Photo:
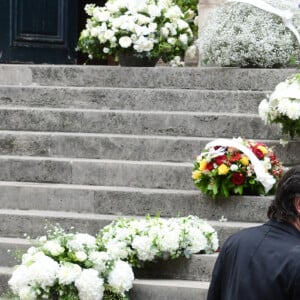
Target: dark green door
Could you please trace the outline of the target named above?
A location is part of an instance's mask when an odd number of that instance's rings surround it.
[[[78,0],[2,0],[0,3],[0,62],[7,63],[40,63],[71,64],[76,63],[76,51],[75,51],[78,35],[78,26],[77,22],[78,16]]]

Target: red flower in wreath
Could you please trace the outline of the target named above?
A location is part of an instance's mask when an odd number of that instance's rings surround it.
[[[236,185],[242,185],[245,181],[245,177],[242,173],[236,172],[234,172],[231,179],[232,183],[234,183]]]
[[[263,152],[259,149],[255,147],[254,148],[253,146],[252,151],[256,156],[256,157],[261,160],[265,157],[264,156]]]
[[[209,162],[211,163],[207,163],[206,168],[206,170],[211,171],[215,168],[214,167],[213,163]]]
[[[221,155],[217,157],[216,156],[215,161],[217,165],[221,165],[226,162],[227,158],[226,155]]]
[[[238,152],[233,152],[230,158],[229,157],[230,162],[235,162],[239,161],[242,157],[242,155]]]

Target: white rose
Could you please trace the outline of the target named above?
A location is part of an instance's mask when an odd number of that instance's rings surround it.
[[[127,36],[123,36],[125,37],[122,37],[119,39],[119,43],[122,48],[128,48],[132,45],[132,41],[130,37]]]
[[[80,275],[82,271],[80,266],[76,264],[68,263],[70,262],[64,262],[60,267],[60,268],[57,273],[57,277],[59,282],[59,284],[66,285],[72,284]]]
[[[95,37],[99,36],[102,32],[102,30],[100,26],[96,26],[96,27],[91,28],[91,34],[94,38]]]
[[[165,27],[168,28],[171,33],[172,36],[173,34],[173,36],[177,34],[177,32],[176,25],[173,23],[167,23],[166,22]]]
[[[84,269],[81,273],[80,277],[75,281],[75,285],[78,290],[79,294],[79,298],[83,300],[100,300],[103,298],[104,288],[103,286],[104,282],[102,278],[99,278],[99,272],[93,269]]]
[[[180,8],[176,5],[175,5],[171,7],[166,11],[165,16],[167,18],[172,19],[170,20],[177,19],[183,16],[183,14]]]
[[[169,44],[174,45],[176,44],[176,39],[174,38],[168,38],[167,41]]]
[[[263,99],[259,105],[258,109],[259,115],[264,122],[267,123],[268,121],[269,105],[268,101],[265,98],[264,101]]]
[[[115,37],[115,32],[112,30],[109,29],[105,31],[104,35],[105,39],[110,41],[114,38],[112,37]]]
[[[114,289],[122,294],[126,291],[128,291],[132,288],[133,284],[134,276],[132,269],[129,264],[123,261],[119,260],[115,264],[112,270],[109,274],[108,279],[108,284],[114,288]]]
[[[143,36],[142,36],[135,42],[134,49],[138,52],[148,52],[152,50],[154,46],[154,42],[148,39]]]
[[[59,244],[59,242],[53,240],[49,240],[51,241],[47,241],[43,246],[43,249],[47,251],[53,256],[57,256],[63,253],[64,252],[64,248]]]
[[[144,25],[150,23],[151,20],[152,19],[142,14],[139,14],[136,16],[138,24],[140,25]]]
[[[153,4],[149,4],[147,8],[148,8],[148,12],[150,16],[156,18],[154,17],[159,17],[161,14],[161,10],[159,6]]]
[[[105,47],[103,49],[103,53],[107,54],[108,52],[109,54],[109,48]]]
[[[188,37],[187,34],[182,34],[179,36],[179,40],[183,45],[187,45],[188,41]]]
[[[230,167],[230,170],[233,171],[233,172],[238,170],[238,166],[236,164],[232,164]]]
[[[37,299],[37,294],[34,289],[34,288],[27,286],[25,286],[21,288],[18,294],[18,296],[19,296],[21,300],[33,300]]]
[[[133,239],[132,244],[132,248],[135,249],[136,249],[137,253],[139,259],[143,261],[150,261],[154,259],[158,251],[154,246],[153,248],[153,239],[147,236],[137,236]]]
[[[93,15],[95,19],[99,22],[107,22],[109,20],[110,14],[108,11],[104,11],[96,10],[95,8]]]
[[[169,36],[169,32],[170,33],[168,28],[164,27],[162,27],[161,30],[161,35],[165,38],[167,38]]]
[[[77,251],[76,253],[75,251],[75,256],[78,261],[81,262],[85,261],[87,258],[87,254],[83,251]]]
[[[148,27],[150,32],[153,33],[151,32],[156,32],[157,30],[157,24],[155,23],[150,23]]]
[[[106,263],[109,259],[109,256],[107,252],[100,251],[102,252],[94,251],[96,252],[92,252],[89,256],[89,260],[93,263],[94,270],[95,269],[100,273],[102,273],[106,268]]]
[[[177,21],[177,25],[180,31],[181,30],[188,28],[189,26],[187,22],[181,19],[178,19]]]

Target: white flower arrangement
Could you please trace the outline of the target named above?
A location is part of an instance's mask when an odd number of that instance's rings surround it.
[[[27,252],[22,256],[22,261],[20,265],[16,266],[11,278],[8,282],[15,299],[26,300],[44,299],[75,300],[115,300],[128,299],[126,294],[131,288],[133,284],[134,276],[131,266],[127,263],[111,257],[107,252],[99,251],[97,246],[95,237],[85,234],[77,233],[65,233],[58,225],[48,232],[48,235],[37,239],[34,246],[29,248]]]
[[[277,123],[281,125],[282,135],[288,135],[292,138],[300,135],[300,72],[292,77],[278,84],[272,94],[266,99],[261,102],[259,106],[259,114],[262,119],[266,124]]]
[[[193,44],[194,40],[193,34],[188,22],[188,18],[172,0],[108,0],[104,7],[98,7],[93,4],[86,5],[85,9],[89,17],[86,24],[86,28],[81,32],[78,44],[78,49],[89,55],[89,58],[98,58],[102,59],[112,55],[117,60],[121,54],[134,54],[137,56],[152,58],[162,58],[164,62],[172,62],[172,64],[182,65],[182,59],[186,50],[191,46],[195,48]],[[190,50],[189,54],[195,52]]]
[[[208,19],[206,26],[200,36],[199,44],[203,64],[244,67],[281,67],[296,63],[300,58],[299,44],[294,33],[284,24],[284,20],[274,13],[268,12],[248,3],[232,2],[230,1],[214,11]],[[300,10],[292,7],[294,1],[280,0],[266,0],[262,2],[275,8],[275,10],[290,11],[293,15],[292,21],[295,28],[299,33],[300,25]]]
[[[97,242],[101,250],[111,253],[115,259],[119,258],[125,260],[135,267],[141,267],[145,261],[154,261],[160,258],[176,258],[182,256],[188,257],[192,254],[201,253],[214,253],[218,248],[218,239],[216,231],[205,221],[195,216],[188,216],[188,217],[164,219],[156,217],[154,218],[130,219],[122,218],[115,221],[101,230],[97,238]]]

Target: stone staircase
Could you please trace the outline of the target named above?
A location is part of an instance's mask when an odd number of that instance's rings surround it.
[[[298,152],[299,142],[292,142],[284,148],[278,144],[279,130],[275,127],[271,128],[264,126],[257,114],[258,104],[275,85],[296,71],[292,69],[277,70],[221,68],[126,68],[98,66],[0,65],[0,267],[0,279],[1,291],[5,290],[12,266],[17,263],[8,252],[29,247],[24,234],[34,237],[43,234],[45,223],[59,223],[66,229],[73,225],[78,231],[93,234],[119,216],[142,216],[159,212],[165,217],[194,214],[207,219],[218,231],[221,244],[227,236],[241,229],[259,224],[266,220],[266,209],[272,197],[237,197],[215,200],[207,198],[194,188],[191,178],[192,162],[207,142],[215,138],[239,136],[265,141],[276,148],[279,157],[287,165],[300,164]],[[131,293],[131,300],[205,300],[212,269],[217,255],[193,255],[190,260],[182,259],[151,265],[136,273],[138,278]],[[229,222],[218,221],[223,214]]]

